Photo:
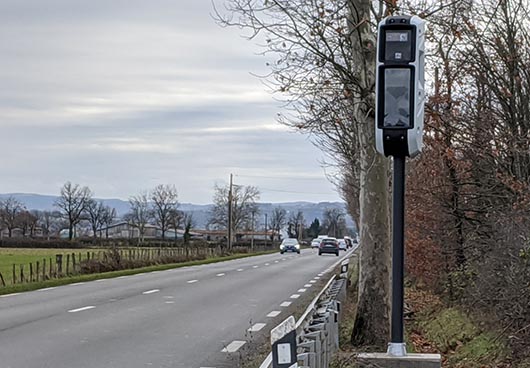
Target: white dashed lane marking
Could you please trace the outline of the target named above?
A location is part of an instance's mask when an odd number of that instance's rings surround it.
[[[196,280],[190,280],[186,282],[190,284],[198,282],[198,280],[194,279]]]
[[[274,311],[270,312],[268,315],[267,313],[267,317],[272,318],[273,318],[279,315],[280,313],[281,315],[281,311]]]
[[[296,299],[300,297],[300,295],[298,294],[294,294],[289,297],[292,299]]]
[[[88,310],[93,309],[96,307],[94,306],[88,306],[79,308],[76,309],[68,310],[69,313],[74,313]]]
[[[151,289],[153,290],[146,291],[141,294],[146,295],[159,292],[161,290],[157,289]]]
[[[313,284],[317,282],[315,280],[311,280],[310,279],[309,283]]]
[[[302,293],[306,291],[308,289],[302,288],[300,289],[296,292]]]
[[[304,287],[307,288],[312,287],[312,284],[305,284]]]
[[[241,272],[245,269],[237,269],[237,272]]]
[[[259,331],[265,327],[267,325],[264,323],[257,323],[248,329],[249,332],[255,332]]]
[[[240,341],[236,340],[232,342],[231,343],[221,350],[221,352],[231,353],[235,352],[241,348],[246,342],[247,341]]]
[[[219,277],[225,276],[225,273],[220,273],[215,276]]]
[[[282,307],[287,307],[291,305],[293,303],[291,302],[286,301],[282,303],[279,305]]]
[[[254,265],[253,268],[255,269],[259,267],[260,266]]]
[[[317,280],[320,279],[320,276],[316,276],[316,277],[313,278]]]
[[[267,263],[266,262],[265,266],[269,266],[271,264]]]

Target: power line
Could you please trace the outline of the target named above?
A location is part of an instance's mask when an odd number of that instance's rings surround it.
[[[237,174],[234,176],[238,177],[255,178],[277,179],[275,180],[327,180],[327,179],[323,177],[315,178],[310,178],[290,177],[275,177],[271,176],[253,175],[243,175]]]
[[[325,195],[329,195],[333,193],[314,192],[310,192],[294,191],[285,190],[273,189],[268,188],[258,187],[261,191],[270,192],[280,192],[285,193],[302,194],[306,194]]]

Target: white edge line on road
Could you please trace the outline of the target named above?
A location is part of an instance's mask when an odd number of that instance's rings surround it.
[[[50,287],[46,288],[40,289],[37,291],[46,291],[55,289],[58,287]]]
[[[190,284],[198,282],[198,280],[194,279],[195,280],[190,280],[186,282]]]
[[[95,280],[95,282],[102,282],[108,280],[106,279],[99,279]]]
[[[85,282],[79,282],[70,284],[68,285],[73,286],[81,285],[85,284]]]
[[[1,295],[0,298],[2,298],[12,296],[18,295],[21,293],[13,293],[9,294]],[[41,290],[43,290],[42,288]]]
[[[293,302],[286,301],[280,304],[281,307],[287,307],[291,305],[292,303]]]
[[[68,310],[69,313],[74,313],[83,311],[93,309],[96,307],[94,306],[87,306],[79,308],[76,309]]]
[[[225,276],[225,273],[220,273],[215,276],[219,277]]]
[[[272,318],[273,318],[279,315],[280,313],[281,315],[281,311],[272,311],[265,317]]]
[[[298,294],[294,294],[289,297],[292,299],[296,299],[300,297],[300,295]]]
[[[221,352],[231,353],[235,352],[241,348],[246,342],[247,341],[240,341],[236,340],[232,342],[231,343],[221,350]]]
[[[267,325],[264,323],[257,323],[248,329],[249,332],[257,332],[264,328]]]
[[[144,295],[146,295],[159,292],[161,290],[157,289],[151,289],[153,290],[149,290],[141,293]]]

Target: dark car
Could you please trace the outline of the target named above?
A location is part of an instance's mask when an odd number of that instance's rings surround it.
[[[319,246],[319,249],[318,254],[321,255],[324,253],[329,253],[334,254],[339,257],[339,244],[337,240],[333,238],[323,238]]]

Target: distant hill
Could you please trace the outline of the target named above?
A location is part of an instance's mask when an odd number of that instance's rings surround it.
[[[256,222],[261,227],[264,223],[266,213],[270,217],[275,207],[280,207],[285,209],[289,214],[302,211],[308,225],[317,217],[321,221],[324,211],[328,208],[340,208],[345,209],[345,204],[341,202],[322,202],[318,203],[306,202],[285,202],[283,203],[259,203],[259,216]],[[12,196],[24,204],[28,209],[35,210],[55,210],[54,206],[57,196],[36,194],[20,193],[9,193],[5,194],[0,194],[0,200]],[[208,221],[211,204],[203,205],[198,205],[190,203],[181,203],[179,209],[186,212],[193,214],[194,222],[197,227],[204,228]],[[95,199],[103,201],[107,205],[116,209],[118,216],[122,216],[129,211],[130,207],[128,201],[117,199]],[[348,215],[347,220],[347,225],[351,228],[356,228],[352,219]]]

